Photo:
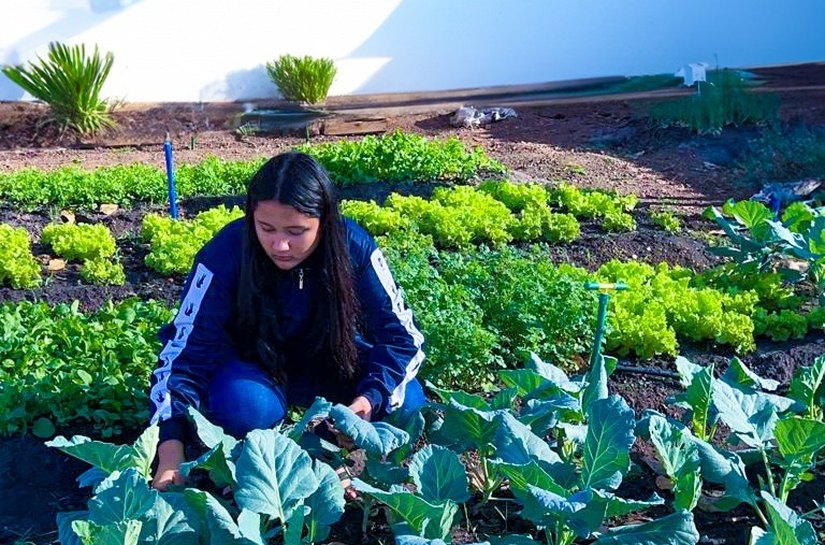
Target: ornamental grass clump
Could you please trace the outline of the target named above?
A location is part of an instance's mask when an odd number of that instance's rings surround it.
[[[30,62],[28,68],[22,65],[2,67],[2,72],[12,81],[36,98],[46,102],[51,108],[51,116],[62,130],[71,129],[81,134],[92,134],[114,125],[110,115],[111,106],[106,99],[101,98],[100,93],[112,67],[114,56],[109,52],[101,54],[96,45],[92,54],[87,56],[84,44],[70,46],[53,41],[49,46],[48,54],[45,60],[39,57],[37,63]]]
[[[315,104],[323,102],[326,98],[337,71],[331,58],[314,58],[310,56],[298,57],[290,55],[282,55],[275,61],[267,63],[266,68],[269,76],[278,87],[281,93],[286,100]]]

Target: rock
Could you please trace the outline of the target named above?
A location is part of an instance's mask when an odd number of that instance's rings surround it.
[[[76,222],[76,218],[75,214],[71,211],[67,210],[61,210],[60,214],[60,218],[65,222],[63,223],[73,224]]]
[[[116,204],[102,204],[98,207],[100,212],[107,216],[111,216],[119,210],[119,206]]]
[[[49,260],[47,268],[49,272],[55,272],[60,271],[65,269],[66,265],[65,259],[51,259]]]

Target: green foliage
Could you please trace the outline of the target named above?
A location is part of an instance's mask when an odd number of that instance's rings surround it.
[[[156,337],[158,329],[173,318],[171,311],[160,303],[130,300],[116,305],[110,303],[100,310],[89,314],[78,311],[78,304],[50,306],[25,302],[15,304],[7,303],[0,306],[0,319],[3,325],[0,352],[0,433],[7,434],[23,430],[39,417],[46,416],[58,425],[65,425],[80,419],[88,421],[105,436],[119,432],[122,428],[140,425],[148,418],[148,405],[145,393],[151,371],[155,367],[159,344]]]
[[[484,313],[474,298],[474,292],[457,283],[447,281],[431,262],[437,260],[439,255],[433,247],[431,238],[411,233],[378,238],[378,243],[384,250],[396,281],[404,290],[406,302],[415,310],[416,318],[426,339],[427,364],[421,370],[422,375],[442,385],[460,386],[473,390],[492,388],[495,370],[505,363],[492,352],[498,341],[497,336],[484,326]]]
[[[452,248],[466,248],[472,244],[485,243],[500,246],[513,239],[509,231],[515,220],[505,205],[485,193],[480,192],[469,186],[459,186],[451,188],[440,188],[436,189],[432,200],[428,201],[420,197],[392,194],[387,200],[387,207],[401,218],[408,219],[421,233],[431,235],[439,247]]]
[[[799,313],[791,310],[783,310],[776,312],[768,312],[763,309],[756,309],[753,318],[755,327],[753,332],[757,335],[763,335],[776,342],[782,342],[792,339],[800,339],[804,337],[808,330],[808,321],[805,315]]]
[[[745,352],[755,349],[752,315],[759,298],[752,292],[729,294],[710,288],[697,288],[690,285],[692,271],[676,267],[672,269],[664,262],[655,267],[636,262],[620,262],[614,260],[602,266],[595,274],[597,280],[610,282],[625,281],[631,289],[616,294],[612,300],[612,311],[609,315],[610,332],[607,337],[607,349],[623,355],[633,352],[645,359],[657,354],[676,354],[678,336],[696,341],[708,340],[730,345],[738,351]]]
[[[724,127],[732,125],[737,127],[745,124],[769,122],[776,120],[779,106],[779,95],[764,93],[753,93],[748,87],[748,82],[739,71],[728,69],[710,71],[706,82],[698,82],[696,93],[682,98],[658,103],[651,108],[649,114],[651,121],[665,127],[674,126],[686,127],[699,134],[720,132]]]
[[[116,248],[116,242],[109,229],[105,225],[99,224],[50,224],[43,229],[41,239],[43,243],[50,244],[57,255],[68,260],[100,260],[114,256]]]
[[[396,210],[386,207],[382,207],[373,201],[342,200],[340,205],[342,214],[352,219],[374,236],[383,236],[398,231],[407,230],[411,228],[413,224],[409,218],[403,216]]]
[[[487,182],[478,189],[468,186],[436,189],[431,200],[416,196],[405,196],[394,193],[389,196],[383,208],[373,202],[365,203],[346,201],[342,208],[344,213],[352,217],[374,235],[378,236],[397,231],[414,231],[431,236],[439,248],[455,248],[464,249],[482,243],[500,247],[516,238],[527,241],[544,240],[552,242],[573,240],[579,236],[579,224],[571,214],[552,214],[546,200],[546,193],[540,185],[528,188],[526,194],[519,186],[505,182]]]
[[[806,277],[812,281],[821,297],[825,297],[825,209],[812,209],[804,205],[787,210],[782,222],[774,221],[772,212],[763,204],[752,201],[727,201],[721,211],[712,206],[704,213],[719,225],[729,237],[730,246],[710,248],[714,253],[733,259],[739,266],[748,271],[776,271],[790,281],[798,281]],[[782,266],[782,259],[788,257],[805,261],[807,268],[804,273]]]
[[[380,181],[392,183],[403,182],[465,181],[482,172],[504,172],[505,168],[502,164],[488,157],[480,146],[469,150],[455,136],[444,140],[431,140],[421,136],[397,130],[389,134],[378,136],[369,135],[359,140],[341,140],[329,143],[301,145],[297,149],[313,156],[322,164],[336,183],[346,186]]]
[[[586,291],[579,281],[568,276],[549,262],[542,253],[523,254],[510,250],[494,252],[483,250],[464,255],[442,253],[439,265],[442,276],[451,284],[463,286],[473,297],[483,313],[485,326],[498,337],[498,351],[503,362],[523,361],[532,352],[543,354],[569,368],[576,356],[586,352],[592,339],[596,296]]]
[[[179,195],[184,197],[199,196],[211,196],[242,195],[246,193],[248,183],[252,177],[266,161],[267,157],[262,157],[244,161],[228,161],[215,156],[208,156],[199,163],[195,164],[181,164],[176,171],[176,186]]]
[[[324,101],[335,77],[337,70],[332,59],[328,58],[314,58],[310,56],[298,57],[291,55],[282,55],[275,61],[268,62],[265,67],[270,78],[278,87],[281,93],[286,100],[316,104]]]
[[[549,192],[549,198],[551,202],[570,212],[575,217],[581,219],[590,219],[601,218],[607,231],[631,231],[636,229],[636,222],[628,212],[634,209],[638,201],[634,194],[620,195],[610,192],[598,190],[584,190],[570,184],[563,183]]]
[[[691,285],[699,288],[708,287],[715,288],[733,295],[749,291],[755,292],[759,300],[759,306],[767,310],[792,309],[798,309],[803,300],[801,296],[796,295],[792,287],[785,282],[780,274],[767,272],[753,272],[744,270],[733,263],[726,263],[695,275],[691,281]]]
[[[40,267],[31,252],[31,239],[26,229],[22,227],[16,228],[6,224],[0,224],[0,285],[7,283],[16,289],[36,287],[40,282]]]
[[[151,249],[145,258],[146,265],[164,275],[187,273],[191,269],[196,254],[218,231],[230,222],[243,216],[244,212],[237,207],[229,209],[222,205],[200,213],[192,220],[175,220],[169,217],[152,214],[147,214],[142,221],[142,239],[150,244]]]
[[[43,171],[31,168],[23,169],[7,174],[0,174],[0,196],[14,203],[29,207],[48,205],[85,209],[93,208],[102,203],[112,203],[127,207],[137,202],[166,203],[168,198],[166,177],[164,171],[152,165],[136,164],[99,167],[93,170],[84,170],[74,166],[61,167],[52,171]],[[176,169],[176,189],[179,197],[239,195],[245,193],[248,181],[266,159],[262,158],[245,161],[228,161],[213,156],[205,158],[200,164],[183,164]]]
[[[112,53],[101,55],[96,45],[91,55],[87,56],[85,46],[81,44],[70,46],[53,41],[49,46],[47,59],[38,58],[38,63],[29,63],[28,68],[23,66],[3,66],[2,71],[7,77],[33,96],[47,103],[51,108],[51,115],[62,129],[71,128],[82,134],[96,133],[102,129],[113,126],[108,101],[100,97],[100,93],[114,61]]]
[[[488,181],[481,184],[477,190],[490,194],[497,200],[505,204],[516,216],[515,223],[510,227],[510,231],[515,239],[523,241],[530,241],[545,240],[549,242],[569,242],[578,238],[580,234],[580,227],[578,221],[570,214],[563,214],[553,213],[549,207],[547,191],[541,184],[516,184],[504,181]]]
[[[125,284],[125,273],[121,263],[101,258],[96,258],[85,261],[80,271],[80,275],[82,279],[91,284],[108,285],[115,285],[117,286]]]
[[[662,210],[653,211],[649,214],[653,223],[668,232],[674,234],[679,233],[682,229],[682,222],[680,218],[675,215],[672,211],[664,209]]]
[[[706,377],[701,395],[678,395],[677,406],[687,409],[684,414],[688,421],[696,411],[712,414],[715,428],[718,421],[724,424],[732,433],[709,444],[714,435],[713,430],[704,439],[698,436],[702,430],[682,428],[678,424],[650,410],[646,419],[649,428],[654,419],[668,422],[668,426],[678,431],[686,444],[692,444],[699,456],[701,471],[705,481],[723,486],[723,492],[706,503],[713,510],[729,511],[743,502],[754,509],[765,528],[753,527],[751,534],[760,541],[773,542],[772,534],[782,533],[790,543],[816,543],[811,524],[786,505],[789,495],[803,480],[810,480],[817,463],[817,456],[825,446],[825,424],[820,420],[822,396],[819,392],[825,372],[821,356],[809,367],[800,367],[795,371],[788,398],[770,392],[778,387],[778,382],[760,377],[734,357],[727,370],[720,378],[713,377],[712,369],[693,364],[681,357],[676,361],[682,385],[693,387],[698,377]],[[746,464],[756,464],[760,475],[757,486],[746,476]],[[805,416],[793,414],[805,410]],[[743,443],[750,450],[742,450]]]
[[[333,469],[319,460],[314,460],[292,440],[274,430],[253,430],[240,442],[228,436],[193,410],[192,416],[200,438],[210,450],[203,456],[181,468],[184,475],[199,469],[210,470],[218,465],[227,469],[228,482],[213,481],[220,488],[229,488],[232,492],[231,499],[217,498],[211,492],[190,488],[162,493],[149,487],[150,467],[158,439],[158,428],[148,429],[134,445],[113,445],[78,436],[70,440],[60,437],[47,444],[94,465],[78,479],[85,486],[94,486],[94,495],[87,504],[88,511],[58,514],[58,532],[62,543],[108,543],[114,535],[115,543],[269,543],[276,534],[286,543],[300,545],[323,541],[329,535],[329,526],[339,520],[344,511],[343,487]]]

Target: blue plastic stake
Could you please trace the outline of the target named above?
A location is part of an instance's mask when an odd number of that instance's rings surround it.
[[[168,133],[164,143],[165,159],[168,184],[168,195],[170,206],[170,211],[172,219],[178,219],[178,213],[176,199],[176,191],[174,173],[172,158],[172,143]]]

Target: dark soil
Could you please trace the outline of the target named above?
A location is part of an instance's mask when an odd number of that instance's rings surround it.
[[[593,225],[585,225],[580,240],[552,248],[552,260],[593,269],[612,259],[637,259],[654,264],[662,261],[703,270],[718,261],[690,231],[707,231],[713,227],[698,216],[704,207],[732,198],[746,198],[759,190],[760,182],[747,181],[737,166],[763,128],[730,129],[717,136],[693,137],[684,130],[651,128],[643,118],[645,102],[615,100],[556,104],[517,109],[520,117],[477,129],[454,129],[443,112],[390,118],[387,125],[436,137],[455,135],[468,144],[479,145],[510,168],[514,180],[568,180],[583,187],[602,188],[637,194],[641,201],[635,216],[640,228],[632,233],[608,234]],[[162,141],[168,131],[176,143],[176,162],[196,162],[211,153],[230,160],[276,154],[304,140],[298,137],[238,136],[224,126],[242,105],[129,105],[116,114],[118,129],[94,140],[81,141],[42,123],[47,109],[37,104],[0,104],[0,172],[31,166],[50,168],[72,163],[85,167],[137,162],[163,165]],[[85,469],[83,464],[45,447],[40,439],[29,436],[0,439],[0,543],[24,540],[47,544],[56,540],[54,513],[83,508],[88,494],[77,489],[74,479]],[[183,277],[163,278],[142,263],[147,250],[138,237],[143,214],[161,209],[140,206],[108,216],[92,212],[77,219],[105,223],[115,234],[127,274],[125,287],[93,287],[82,284],[75,264],[53,275],[44,287],[33,290],[0,289],[0,302],[30,300],[58,303],[78,300],[87,311],[131,296],[174,303],[182,290]],[[812,72],[774,70],[788,81],[784,87],[809,86],[798,91],[781,91],[783,122],[825,127],[825,68],[816,64]],[[759,342],[757,351],[741,358],[758,374],[787,383],[794,369],[825,353],[824,335],[813,333],[803,340],[784,343]],[[619,370],[611,379],[611,390],[623,396],[638,414],[651,408],[677,416],[664,400],[680,389],[675,379]],[[470,503],[471,528],[462,520],[454,535],[457,542],[482,540],[488,535],[525,530],[525,524],[511,513]],[[743,544],[754,518],[747,510],[712,515],[696,510],[696,523],[707,544]],[[352,504],[330,539],[345,542],[388,542],[393,539],[380,515],[372,520],[366,536],[361,536],[361,512]],[[651,449],[641,441],[633,448],[634,470],[620,492],[627,497],[646,498],[654,491],[665,497],[669,492],[655,488],[655,474],[646,461]],[[43,227],[59,215],[59,210],[23,212],[0,203],[0,222],[26,227],[37,239]],[[429,195],[433,185],[365,186],[343,189],[341,197],[383,200],[391,191]],[[690,230],[674,236],[654,227],[646,215],[651,208],[667,204],[684,218]],[[696,363],[714,363],[722,370],[732,354],[724,347],[683,345],[681,353]],[[804,484],[792,497],[792,504],[802,512],[825,495],[825,477],[820,473],[814,481]],[[220,203],[241,204],[240,198],[191,200],[181,203],[182,212],[189,216]],[[674,372],[671,360],[661,358],[646,362],[624,362],[631,366]],[[37,244],[34,249],[45,269],[50,248]],[[667,514],[653,510],[644,516]],[[318,135],[314,141],[332,140]]]

